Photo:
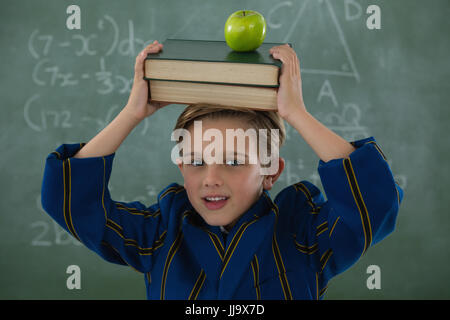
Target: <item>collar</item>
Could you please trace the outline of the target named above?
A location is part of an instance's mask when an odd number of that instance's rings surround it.
[[[259,198],[238,220],[228,234],[225,241],[221,235],[221,227],[208,225],[195,210],[189,202],[188,211],[182,223],[182,231],[184,236],[186,248],[193,256],[201,269],[205,271],[206,278],[210,285],[218,291],[218,299],[231,299],[235,291],[239,286],[242,275],[246,272],[256,252],[265,241],[271,241],[269,235],[273,234],[277,218],[277,211],[268,191],[264,190]]]

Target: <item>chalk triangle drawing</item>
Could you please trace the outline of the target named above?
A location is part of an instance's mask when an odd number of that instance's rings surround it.
[[[302,74],[320,74],[332,76],[354,77],[359,83],[360,77],[345,37],[330,0],[307,0],[295,1],[290,0],[281,2],[270,2],[270,8],[258,2],[252,3],[253,7],[258,9],[265,17],[268,24],[266,42],[291,42],[300,60]],[[195,38],[207,40],[223,40],[223,27],[198,28],[205,25],[214,26],[226,19],[228,14],[235,9],[216,8],[217,4],[209,2],[186,15],[187,19],[179,19],[175,25],[176,30],[167,30],[171,38],[192,38],[195,29]],[[218,18],[210,14],[200,14],[206,12],[221,12],[222,17]]]
[[[303,0],[305,1],[293,2],[289,1],[279,5],[277,17],[272,18],[272,30],[269,29],[271,40],[275,39],[281,39],[285,43],[291,42],[300,60],[302,73],[352,77],[359,83],[360,77],[342,29],[330,0]],[[277,26],[281,28],[276,29]]]

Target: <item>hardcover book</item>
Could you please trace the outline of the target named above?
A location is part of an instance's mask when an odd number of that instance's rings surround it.
[[[279,84],[278,79],[281,67],[281,61],[273,59],[269,53],[269,49],[282,43],[263,43],[256,51],[246,52],[236,52],[229,48],[225,41],[185,40],[180,39],[167,39],[163,44],[163,50],[156,54],[149,54],[145,61],[145,79],[149,80],[151,99],[155,101],[184,104],[199,103],[209,103],[267,110],[277,110],[276,102],[277,90]]]

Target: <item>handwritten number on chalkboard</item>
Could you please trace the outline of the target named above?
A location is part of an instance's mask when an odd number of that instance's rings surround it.
[[[52,243],[50,241],[44,240],[43,239],[48,231],[49,228],[47,223],[43,221],[38,221],[31,224],[31,228],[40,228],[43,230],[32,240],[31,245],[34,246],[51,246]]]

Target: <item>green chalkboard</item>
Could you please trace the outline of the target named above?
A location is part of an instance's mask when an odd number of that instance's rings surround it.
[[[232,12],[242,9],[252,9],[261,12],[267,20],[267,42],[290,42],[300,58],[305,102],[310,113],[348,141],[374,136],[388,159],[396,180],[405,192],[395,232],[382,242],[370,249],[354,267],[330,282],[325,299],[450,299],[448,264],[450,260],[449,211],[450,203],[446,188],[449,181],[448,132],[450,93],[449,51],[450,7],[447,0],[347,0],[251,1],[187,0],[93,1],[41,0],[37,1],[5,0],[0,3],[1,78],[0,156],[0,299],[145,299],[144,276],[129,268],[107,263],[74,240],[48,217],[39,204],[45,157],[62,143],[86,142],[115,117],[127,101],[132,81],[135,56],[144,46],[156,39],[162,41],[168,38],[223,40],[223,25]],[[148,205],[153,204],[159,191],[171,182],[183,183],[181,174],[169,158],[174,143],[170,141],[171,130],[184,105],[171,105],[142,122],[130,135],[116,154],[110,187],[113,199],[119,201],[140,201]],[[287,160],[285,170],[271,192],[272,197],[289,184],[305,179],[321,187],[317,172],[318,158],[293,128],[287,125],[287,141],[280,154]],[[81,271],[81,289],[69,289],[67,267],[77,265]],[[69,29],[67,8],[74,3],[80,7],[80,29]],[[371,264],[380,267],[381,289],[369,289],[367,283]],[[367,21],[373,13],[365,11],[372,4],[379,5],[381,29],[369,29]]]

